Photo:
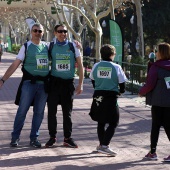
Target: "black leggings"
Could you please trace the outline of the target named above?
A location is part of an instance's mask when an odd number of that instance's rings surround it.
[[[151,136],[150,135],[151,143],[151,149],[154,148],[156,149],[158,141],[160,129],[161,126],[163,126],[166,134],[170,142],[170,107],[166,107],[152,106],[151,110],[152,116],[152,121]]]
[[[108,124],[104,123],[99,123],[98,121],[97,134],[98,132],[98,138],[101,146],[102,145],[108,146],[109,145],[112,138],[115,132],[116,127],[115,124],[113,124],[109,123],[107,129],[106,126]]]

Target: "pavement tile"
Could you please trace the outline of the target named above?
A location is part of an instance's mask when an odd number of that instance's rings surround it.
[[[36,149],[29,146],[29,138],[32,116],[32,107],[29,111],[21,135],[20,145],[16,148],[9,147],[12,129],[17,107],[14,103],[14,101],[18,86],[22,75],[20,66],[16,71],[5,83],[0,92],[0,170],[21,170],[67,170],[125,170],[166,170],[170,169],[170,164],[162,162],[163,158],[166,157],[170,153],[169,148],[169,142],[163,129],[161,129],[157,152],[159,158],[158,161],[149,161],[143,158],[149,150],[150,131],[151,125],[150,107],[145,107],[145,99],[141,98],[136,95],[131,95],[128,91],[118,99],[120,110],[120,122],[115,134],[110,144],[113,149],[119,153],[116,157],[112,157],[97,153],[96,148],[98,144],[96,129],[96,122],[92,121],[88,115],[92,99],[93,89],[89,79],[84,79],[84,93],[78,96],[75,96],[74,103],[74,108],[72,116],[73,122],[73,134],[72,136],[79,145],[77,149],[62,147],[63,140],[62,117],[61,107],[58,108],[58,129],[57,142],[55,148],[45,148],[44,146],[49,138],[47,127],[47,108],[45,108],[45,114],[43,122],[40,129],[40,135],[39,139],[42,143],[43,147],[40,149]],[[15,55],[8,53],[4,53],[2,57],[2,63],[0,63],[0,76],[2,76],[11,63],[15,60]],[[75,82],[77,85],[77,78]]]

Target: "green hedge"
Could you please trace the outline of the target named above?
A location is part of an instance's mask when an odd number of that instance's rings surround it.
[[[17,53],[18,53],[21,47],[21,45],[19,44],[12,44],[12,52]]]

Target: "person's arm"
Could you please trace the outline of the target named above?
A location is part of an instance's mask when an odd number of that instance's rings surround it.
[[[18,59],[16,59],[10,66],[7,70],[4,75],[0,80],[0,89],[4,83],[15,71],[21,63],[22,61]]]
[[[143,96],[145,95],[152,90],[153,90],[156,85],[158,77],[158,72],[157,74],[158,67],[157,67],[153,65],[152,65],[150,69],[149,70],[147,77],[146,82],[143,87],[140,88],[139,92],[139,96]]]
[[[120,90],[119,90],[121,95],[123,93],[125,92],[125,82],[121,83],[119,83],[119,86]]]
[[[95,63],[90,73],[89,77],[91,80],[93,88],[95,89],[95,81],[93,75],[94,68],[95,68],[98,63]]]
[[[79,41],[75,40],[74,41],[75,45],[78,49],[82,49],[82,45]]]
[[[95,80],[93,80],[91,79],[92,84],[94,89],[95,89]]]
[[[79,77],[79,82],[78,86],[77,86],[75,91],[77,95],[78,94],[81,94],[83,90],[83,86],[84,74],[84,70],[82,61],[82,57],[78,57],[77,56],[76,61],[78,65]]]

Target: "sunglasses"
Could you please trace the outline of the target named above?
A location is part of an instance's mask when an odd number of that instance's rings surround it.
[[[57,33],[65,33],[65,34],[69,31],[65,30],[57,30]]]
[[[34,34],[35,33],[39,32],[37,33],[42,33],[44,31],[41,30],[33,29]]]

